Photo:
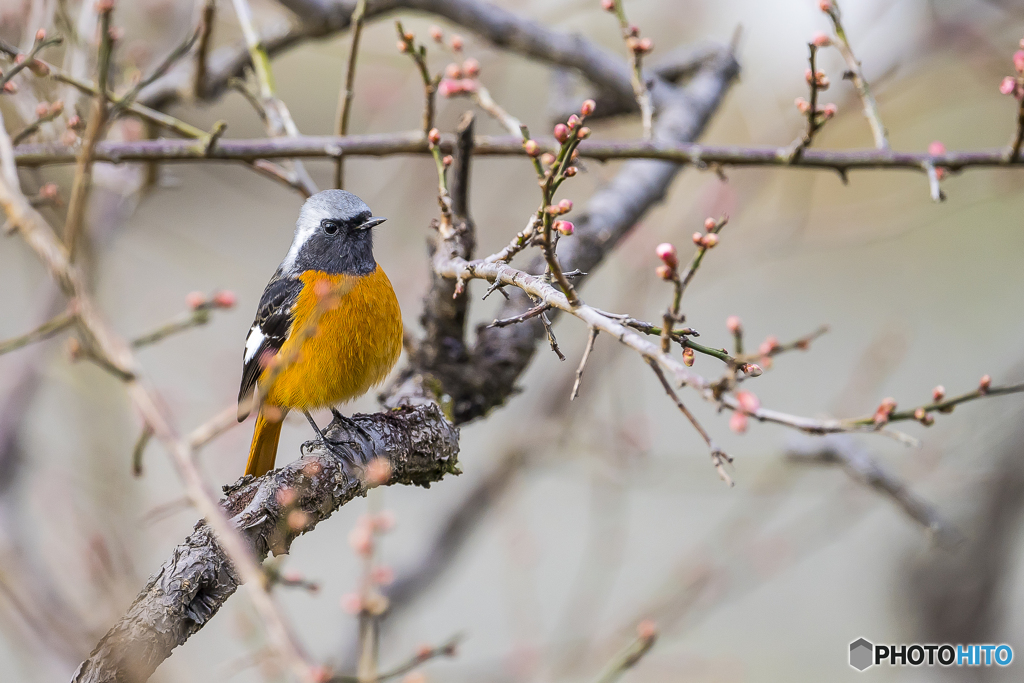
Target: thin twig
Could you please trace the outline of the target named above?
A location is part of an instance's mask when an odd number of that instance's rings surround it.
[[[546,303],[542,303],[529,309],[520,315],[503,319],[496,319],[486,327],[490,328],[496,327],[498,328],[520,323],[542,314],[552,307]]]
[[[631,56],[631,83],[636,100],[641,112],[644,139],[651,140],[653,131],[653,118],[654,108],[651,95],[644,77],[642,67],[643,55],[649,50],[643,48],[637,31],[629,22],[625,13],[622,0],[615,0],[613,9],[619,22],[621,33]]]
[[[132,475],[135,477],[141,477],[143,473],[143,457],[146,448],[153,435],[153,430],[148,424],[144,424],[139,436],[133,448],[132,457]]]
[[[96,146],[106,131],[108,113],[107,102],[108,79],[113,46],[113,40],[110,25],[113,3],[101,3],[99,11],[99,21],[100,39],[98,62],[97,93],[93,100],[82,146],[76,164],[75,174],[69,199],[67,217],[65,224],[64,240],[67,247],[69,260],[74,261],[84,224],[86,206],[91,188],[93,158]]]
[[[862,101],[865,115],[870,125],[877,149],[884,150],[890,149],[886,130],[879,114],[878,107],[862,71],[860,63],[854,55],[840,17],[840,10],[836,0],[829,0],[825,10],[833,25],[835,36],[835,44],[846,62],[849,76],[858,92]]]
[[[416,46],[414,34],[405,31],[401,22],[396,20],[396,28],[400,40],[404,46],[403,51],[409,54],[417,66],[424,87],[425,103],[423,118],[423,132],[426,136],[434,126],[435,105],[437,86],[441,79],[441,75],[431,76],[426,59],[426,49],[425,45]]]
[[[36,59],[39,52],[48,47],[60,44],[63,40],[59,37],[49,38],[51,39],[36,40],[32,49],[27,56],[18,55],[17,50],[4,50],[10,57],[15,58],[24,57],[10,68],[0,76],[0,90],[18,74],[26,68],[37,69],[47,69],[45,63]]]
[[[0,355],[5,354],[51,337],[68,328],[76,322],[78,315],[75,305],[70,305],[68,309],[30,331],[20,336],[0,341]]]
[[[338,136],[347,135],[352,105],[354,98],[354,85],[359,46],[366,9],[366,0],[357,0],[355,8],[352,13],[350,21],[352,36],[344,82],[339,100],[335,131]],[[339,189],[343,188],[343,156],[339,156],[336,162],[335,171],[335,187]]]
[[[575,379],[569,400],[574,400],[578,395],[581,382],[585,368],[595,344],[598,333],[598,329],[592,328],[589,331],[588,340],[579,365],[576,371]]]
[[[150,331],[135,338],[131,342],[132,348],[139,348],[156,343],[170,336],[207,323],[210,319],[210,314],[212,310],[225,307],[216,303],[216,299],[212,298],[203,302],[192,309],[180,315],[174,319]]]
[[[206,83],[208,68],[208,58],[213,26],[216,12],[216,0],[205,0],[200,23],[200,31],[198,47],[196,55],[192,86],[193,96],[197,99],[203,98],[206,91]]]
[[[189,53],[200,37],[203,28],[201,24],[181,43],[170,52],[153,70],[149,75],[141,79],[111,107],[109,118],[113,120],[119,117],[135,100],[141,90],[165,74],[181,59]]]
[[[403,676],[430,660],[443,657],[454,657],[457,652],[457,647],[463,638],[462,634],[456,634],[440,645],[435,646],[422,650],[403,663],[370,679],[365,679],[355,676],[335,676],[329,679],[326,683],[379,683]]]
[[[595,683],[616,683],[626,671],[636,665],[640,660],[653,646],[657,639],[657,633],[652,625],[641,625],[636,639],[623,650],[611,661],[597,678]]]

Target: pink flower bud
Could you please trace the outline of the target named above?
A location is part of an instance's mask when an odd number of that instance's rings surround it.
[[[943,385],[937,385],[933,390],[932,396],[934,402],[942,401],[945,396],[945,390]]]
[[[1019,50],[1013,54],[1013,62],[1016,70],[1020,73],[1024,73],[1024,50]]]
[[[476,81],[471,79],[462,79],[459,83],[461,89],[465,92],[470,93],[475,93],[478,89],[478,85]]]
[[[43,101],[36,105],[35,113],[37,117],[42,117],[46,116],[49,111],[49,103]]]
[[[372,568],[370,575],[370,580],[375,584],[384,586],[389,585],[395,580],[395,572],[390,566],[383,565]]]
[[[574,225],[571,221],[559,220],[553,224],[553,228],[563,235],[568,236],[574,234]]]
[[[704,223],[704,227],[706,231],[710,231],[716,227],[717,223],[714,218],[708,217]]]
[[[926,415],[926,411],[923,407],[919,407],[915,409],[914,416],[916,420],[920,421],[924,419]]]
[[[692,348],[686,347],[688,348],[684,348],[682,356],[684,364],[688,367],[692,367],[694,363],[695,354]]]
[[[601,5],[604,10],[612,13],[615,9],[615,0],[602,0]]]
[[[656,275],[661,279],[667,281],[672,281],[675,275],[675,269],[672,268],[664,264],[661,264],[656,269]]]
[[[738,316],[732,315],[727,318],[726,323],[727,329],[734,335],[742,331],[742,321]]]
[[[548,152],[546,152],[541,155],[540,160],[543,165],[548,166],[552,165],[556,159],[555,155]]]
[[[719,243],[719,238],[717,234],[709,233],[704,235],[701,239],[701,246],[707,249],[713,248]]]
[[[768,356],[776,350],[779,346],[779,342],[776,336],[769,336],[763,341],[759,347],[759,354],[762,356]]]
[[[74,129],[75,129],[82,125],[82,121],[78,115],[72,115],[68,120],[68,127]]]
[[[63,112],[65,106],[63,100],[57,100],[50,104],[49,115],[56,116]]]
[[[573,166],[566,167],[564,174],[568,177],[573,177],[578,173],[577,168]],[[552,161],[554,160],[552,157]]]
[[[820,10],[824,12],[828,12],[832,10],[833,4],[832,6],[831,0],[819,0],[818,6]]]
[[[206,296],[201,292],[197,291],[193,291],[186,296],[186,303],[188,307],[194,310],[206,303]]]
[[[434,25],[429,28],[429,33],[432,39],[436,42],[440,43],[443,39],[444,34],[442,29],[438,25]]]
[[[41,28],[36,31],[35,38],[36,42],[41,42],[45,40],[47,34],[45,28]]]
[[[400,53],[404,53],[408,51],[408,47],[406,43],[403,41],[399,40],[397,43],[397,48]]]
[[[13,81],[8,81],[3,85],[3,90],[8,93],[13,94],[18,92],[18,88],[17,84]]]
[[[445,71],[445,77],[450,79],[457,80],[461,79],[463,74],[462,70],[460,66],[454,63],[451,63],[446,66]]]
[[[449,167],[453,163],[453,159],[452,155],[446,155],[442,158],[442,162],[445,167]]]
[[[670,243],[665,242],[658,245],[656,249],[656,253],[659,259],[666,265],[674,269],[678,267],[678,255],[675,247]]]
[[[639,40],[637,45],[636,52],[641,53],[650,53],[653,49],[653,41],[649,38],[646,37]]]
[[[530,139],[523,142],[524,149],[528,155],[532,157],[536,157],[540,153],[540,149],[538,144],[534,139]]]
[[[991,385],[991,377],[986,374],[981,379],[979,383],[978,390],[982,393],[986,393],[990,389]]]
[[[564,143],[568,139],[569,133],[569,129],[566,125],[562,123],[558,123],[554,128],[553,134],[556,140],[560,143]]]
[[[342,595],[340,602],[341,608],[347,613],[351,615],[357,615],[363,610],[362,597],[357,593],[352,592]]]
[[[747,363],[740,367],[741,371],[751,377],[758,377],[762,375],[763,371],[761,367],[757,364],[751,363]]]
[[[384,510],[373,517],[371,521],[374,529],[382,534],[393,530],[396,524],[396,517],[394,512],[390,510]]]
[[[432,145],[436,145],[440,143],[441,137],[439,130],[436,128],[432,128],[428,134],[428,139]]]
[[[593,114],[596,108],[596,102],[592,99],[587,99],[582,103],[580,112],[583,117],[589,116]]]
[[[700,246],[704,237],[704,233],[694,232],[692,236],[692,240],[696,245]]]
[[[940,141],[934,141],[928,145],[928,151],[929,155],[934,156],[939,156],[945,154],[946,150],[944,144]]]
[[[462,92],[461,81],[457,81],[449,79],[442,79],[438,86],[438,91],[442,97],[449,98]]]
[[[800,112],[805,114],[809,111],[810,107],[809,102],[805,98],[801,97],[797,97],[794,102],[795,105]]]
[[[373,538],[371,528],[366,524],[357,524],[352,530],[349,535],[349,543],[353,550],[359,555],[365,557],[371,554],[373,547]]]
[[[58,195],[58,186],[54,183],[50,182],[45,184],[40,188],[39,195],[41,198],[54,200]]]
[[[464,42],[462,37],[458,35],[453,35],[450,42],[450,46],[453,51],[460,52],[464,46]]]
[[[567,126],[571,129],[575,128],[579,124],[580,120],[576,114],[571,114],[567,121]]]
[[[637,636],[643,640],[649,640],[653,638],[657,635],[657,625],[652,619],[643,619],[637,626]]]
[[[581,140],[585,139],[589,137],[591,133],[591,129],[587,126],[583,126],[578,129],[577,134],[577,138]]]
[[[830,119],[836,115],[838,110],[837,105],[830,103],[825,105],[822,111],[823,114],[826,119]]]
[[[568,199],[563,199],[558,203],[559,212],[562,214],[567,213],[571,210],[573,206],[573,202]]]
[[[729,422],[729,429],[738,434],[742,434],[746,432],[748,424],[748,420],[747,415],[739,411],[734,411],[731,416]]]
[[[1015,78],[1007,76],[1002,81],[999,89],[1001,94],[1008,95],[1013,94],[1015,91],[1017,86]]]
[[[222,290],[214,293],[213,301],[216,306],[222,308],[232,308],[237,302],[237,298],[234,292],[230,290]]]
[[[462,66],[463,71],[470,77],[475,77],[479,75],[480,71],[480,62],[474,58],[470,58],[465,60]]]
[[[743,390],[736,392],[736,398],[740,408],[746,413],[751,414],[756,413],[760,407],[760,402],[757,396],[751,392]]]
[[[826,34],[822,32],[817,32],[812,36],[811,43],[817,47],[822,48],[831,45],[831,38]]]

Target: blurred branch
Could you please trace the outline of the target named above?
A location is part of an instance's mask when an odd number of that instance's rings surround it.
[[[352,105],[354,98],[354,85],[359,46],[366,9],[366,0],[357,0],[356,6],[351,17],[352,33],[350,49],[344,81],[340,96],[335,130],[335,134],[339,136],[347,136]],[[339,156],[336,161],[335,178],[335,187],[339,189],[343,188],[343,170],[344,166],[343,157]]]
[[[1024,166],[1024,159],[1010,160],[1005,148],[946,152],[938,155],[888,150],[839,150],[805,149],[798,159],[789,161],[787,147],[751,147],[710,145],[662,140],[650,142],[640,140],[600,141],[589,139],[579,144],[579,157],[604,161],[631,159],[666,161],[694,166],[705,171],[709,166],[805,168],[836,171],[842,174],[852,170],[910,170],[920,172],[926,163],[954,172],[976,168],[1018,168]],[[399,133],[338,136],[305,136],[275,139],[229,139],[218,142],[216,148],[207,153],[205,147],[188,140],[166,139],[127,142],[105,141],[97,145],[95,160],[116,163],[140,161],[192,162],[215,161],[252,161],[262,158],[334,158],[338,156],[387,156],[431,153],[420,131]],[[20,166],[32,167],[73,163],[76,157],[73,148],[51,143],[32,143],[15,146],[16,163]],[[521,137],[505,136],[475,136],[474,153],[481,156],[526,156]],[[534,138],[541,152],[556,152],[559,146],[553,138]],[[451,153],[454,135],[444,134],[440,143],[442,152]],[[196,137],[206,136],[207,132],[195,129]]]
[[[73,304],[68,309],[29,332],[17,337],[0,341],[0,355],[10,352],[36,342],[44,340],[58,333],[74,324],[77,319],[77,312]]]
[[[348,463],[320,446],[313,446],[303,457],[260,478],[245,477],[224,490],[228,496],[220,503],[258,562],[271,553],[287,553],[291,543],[352,499],[365,495],[370,486],[361,476],[361,466],[377,458],[386,458],[392,469],[387,485],[404,484],[427,486],[450,474],[458,474],[458,430],[449,424],[435,405],[367,415],[355,415],[345,423],[335,420],[325,431],[334,448],[349,455]],[[145,680],[173,650],[206,625],[242,581],[208,524],[201,522],[149,581],[122,618],[107,633],[75,676],[76,683],[118,680]],[[297,495],[281,495],[289,490]]]
[[[646,621],[639,624],[637,638],[614,658],[597,678],[595,683],[615,683],[629,669],[636,665],[642,658],[654,645],[657,639],[657,632],[652,622]]]
[[[200,29],[198,46],[196,54],[193,76],[192,93],[194,98],[199,99],[203,98],[206,92],[206,83],[208,76],[208,58],[213,26],[216,15],[216,0],[205,0],[200,21]]]

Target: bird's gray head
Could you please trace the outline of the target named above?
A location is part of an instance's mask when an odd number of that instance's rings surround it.
[[[325,190],[312,196],[304,203],[297,221],[293,242],[287,255],[281,265],[282,272],[296,274],[309,270],[318,270],[333,274],[340,273],[363,275],[372,272],[377,267],[372,252],[372,228],[386,219],[373,216],[368,206],[354,194],[341,190]]]

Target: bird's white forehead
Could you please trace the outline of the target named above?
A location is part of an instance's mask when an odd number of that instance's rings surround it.
[[[301,248],[316,232],[323,220],[331,218],[344,221],[360,215],[370,213],[369,207],[354,194],[341,190],[325,190],[308,198],[300,211],[296,226],[292,244],[281,266],[283,271],[288,272],[293,270]]]

